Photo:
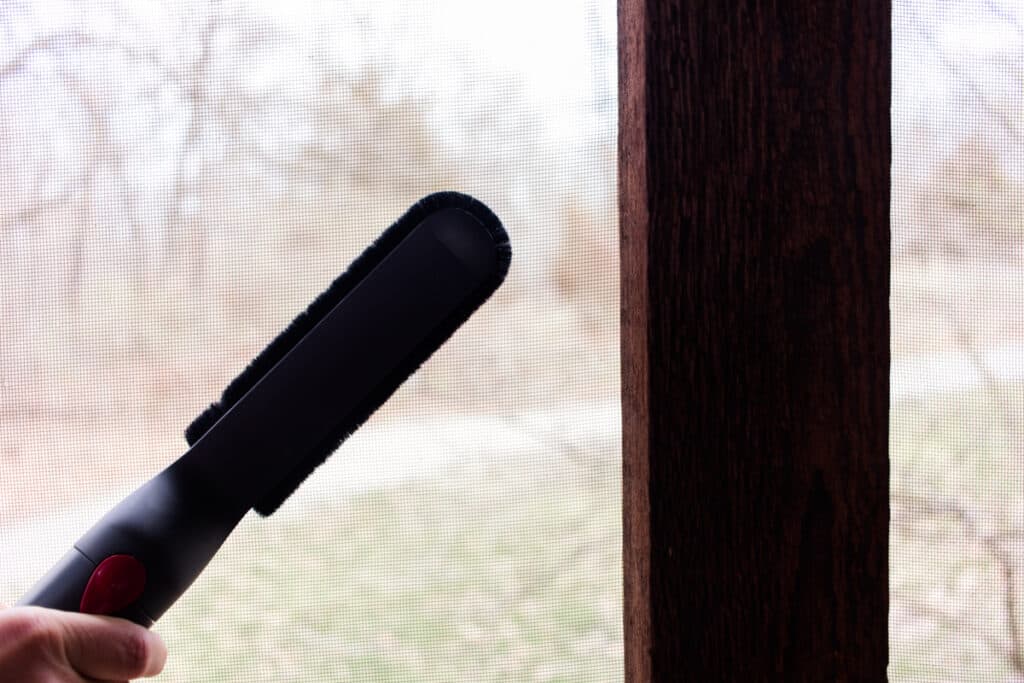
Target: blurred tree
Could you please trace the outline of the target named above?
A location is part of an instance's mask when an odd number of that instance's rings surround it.
[[[1018,199],[1024,192],[1024,188],[1008,175],[996,149],[982,138],[975,136],[963,141],[948,158],[936,165],[915,198],[918,218],[915,251],[919,253],[927,251],[942,252],[947,258],[968,259],[982,258],[1016,263],[1024,253],[1024,204]],[[905,229],[914,230],[916,224],[909,224]]]
[[[989,45],[979,56],[949,36],[970,35],[975,27],[1006,29],[1024,39],[1024,32],[1010,5],[992,0],[955,4],[901,0],[893,5],[894,39],[917,47],[910,55],[922,62],[934,59],[941,70],[941,92],[949,92],[946,101],[915,111],[908,105],[924,86],[908,77],[904,101],[894,96],[894,119],[904,120],[903,167],[893,169],[893,300],[903,305],[901,317],[894,317],[894,343],[913,333],[945,337],[968,362],[982,385],[987,402],[984,415],[956,415],[954,406],[967,402],[968,389],[932,399],[941,410],[906,400],[894,404],[893,443],[915,437],[921,442],[896,450],[892,492],[894,556],[923,548],[937,557],[915,557],[900,582],[895,572],[891,589],[893,614],[906,634],[894,652],[894,661],[904,662],[909,650],[962,653],[979,643],[989,657],[1018,678],[1024,677],[1024,596],[1021,592],[1023,520],[1019,514],[1019,490],[1010,496],[991,487],[975,491],[970,475],[949,474],[987,466],[980,453],[999,463],[1001,480],[1017,482],[1024,441],[1019,418],[1019,388],[1001,379],[989,363],[993,335],[979,333],[988,328],[1005,328],[998,316],[1019,327],[1020,311],[1005,303],[1019,299],[1019,291],[983,292],[994,300],[985,306],[975,294],[999,286],[997,278],[1020,268],[1024,254],[1024,170],[1018,163],[1024,114],[1024,63],[1010,46]],[[972,592],[969,605],[954,605],[941,598],[966,577],[985,586]],[[921,178],[906,169],[923,158],[931,163]],[[947,677],[960,677],[956,657],[940,668]],[[907,64],[906,73],[925,78],[925,66]],[[944,152],[944,138],[953,140],[952,152]],[[935,439],[934,434],[956,434],[956,438]],[[935,530],[949,528],[952,532],[941,538]]]

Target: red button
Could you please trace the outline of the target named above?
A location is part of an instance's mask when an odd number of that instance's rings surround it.
[[[146,575],[145,566],[131,555],[112,555],[103,560],[95,569],[88,582],[80,602],[80,612],[88,614],[107,615],[117,612],[128,606],[141,596],[145,587]]]

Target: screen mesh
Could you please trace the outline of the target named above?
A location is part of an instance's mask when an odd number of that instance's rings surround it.
[[[906,682],[982,681],[1004,683],[1024,679],[1024,339],[1024,6],[1009,0],[973,0],[951,3],[928,0],[899,0],[893,4],[892,328],[891,429],[890,681]]]
[[[161,681],[614,681],[622,672],[615,56],[615,4],[609,0],[484,2],[293,1],[110,2],[25,2],[0,5],[0,579],[0,601],[14,603],[106,509],[184,452],[183,429],[275,334],[414,201],[433,191],[451,189],[475,195],[500,215],[512,238],[513,265],[504,287],[269,520],[248,516],[187,595],[156,626],[171,650]]]

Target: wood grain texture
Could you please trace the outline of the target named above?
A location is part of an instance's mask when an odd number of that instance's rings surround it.
[[[646,184],[647,152],[645,118],[644,57],[644,2],[622,2],[619,8],[619,82],[630,86],[620,88],[619,120],[636,124],[620,127],[619,143],[620,245],[620,295],[622,334],[621,345],[623,452],[628,455],[623,461],[624,634],[624,664],[626,681],[651,681],[650,551],[648,480],[649,408],[649,372],[647,343],[648,309],[647,234],[649,221]]]
[[[627,681],[885,681],[887,656],[889,171],[890,11],[888,3],[738,2],[620,0],[620,131],[623,250],[623,364],[625,572]]]

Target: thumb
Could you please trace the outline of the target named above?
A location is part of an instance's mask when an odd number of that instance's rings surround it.
[[[163,669],[167,656],[167,650],[162,640],[156,633],[123,619],[76,614],[64,615],[58,622],[64,645],[65,657],[74,670],[87,677],[103,680],[124,680],[157,675]]]

